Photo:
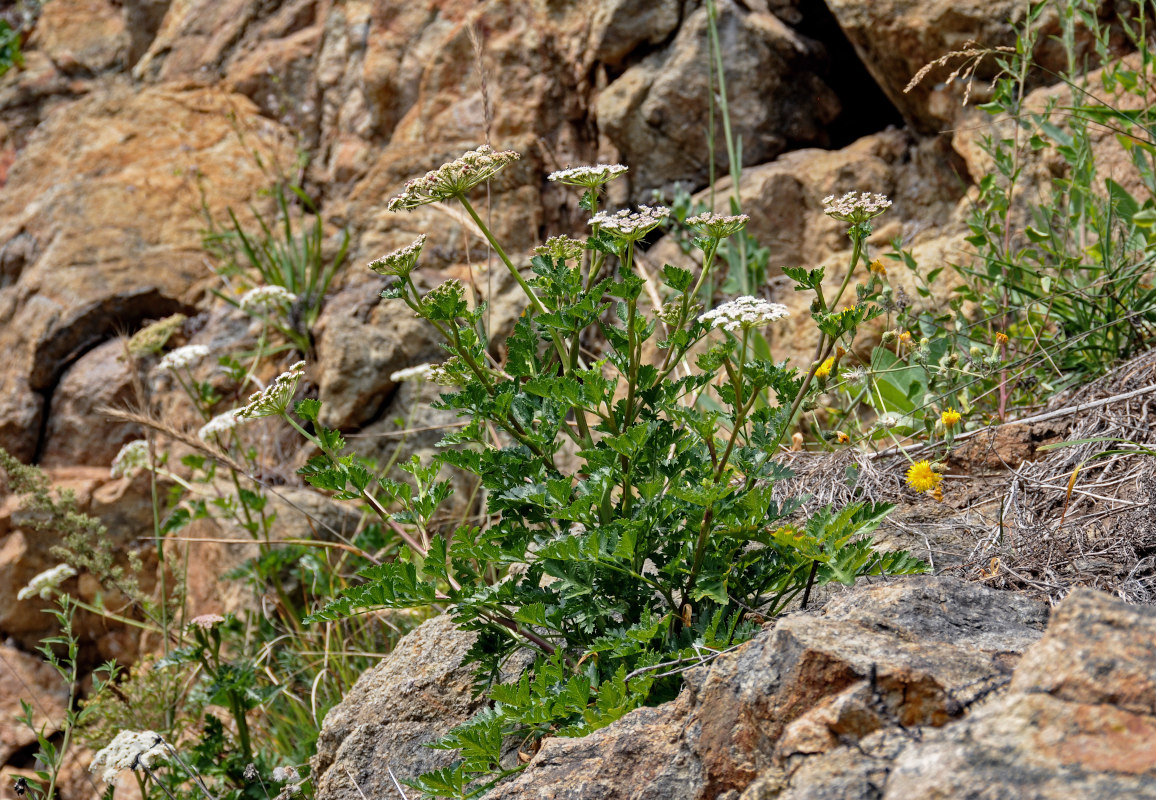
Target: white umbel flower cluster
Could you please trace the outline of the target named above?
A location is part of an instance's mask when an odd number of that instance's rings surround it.
[[[279,416],[287,410],[306,365],[306,361],[299,361],[290,367],[289,370],[277,376],[271,384],[263,390],[250,396],[248,404],[235,413],[238,419],[254,419],[267,416]]]
[[[628,171],[628,167],[620,164],[596,164],[598,165],[575,167],[553,172],[547,176],[550,181],[568,185],[593,189],[605,184],[624,174]]]
[[[271,285],[257,287],[246,292],[241,298],[238,304],[242,311],[249,313],[266,315],[291,304],[297,300],[298,296],[281,286]]]
[[[190,367],[209,355],[210,351],[208,347],[203,345],[188,345],[176,349],[166,354],[159,363],[157,369],[161,371],[174,371]]]
[[[625,209],[615,212],[600,212],[587,221],[589,225],[595,226],[621,239],[630,241],[639,239],[661,224],[670,215],[670,210],[662,206],[651,207],[641,204],[635,212]]]
[[[43,599],[50,599],[64,581],[76,575],[76,570],[69,565],[62,563],[33,577],[25,587],[20,590],[17,596],[18,602],[38,596]]]
[[[415,268],[422,249],[427,238],[426,234],[423,233],[409,245],[394,251],[369,263],[369,268],[379,274],[399,277],[405,279]]]
[[[148,446],[146,440],[140,439],[129,442],[122,447],[114,459],[110,469],[111,478],[130,477],[142,469],[148,468],[149,462]]]
[[[698,320],[716,329],[721,328],[732,333],[746,329],[762,326],[790,315],[786,305],[770,302],[750,296],[741,296],[700,315]]]
[[[197,434],[199,439],[208,442],[217,436],[225,434],[237,427],[240,421],[238,417],[239,409],[231,409],[215,416],[199,429]]]
[[[428,380],[434,365],[430,363],[425,363],[393,372],[390,376],[390,380],[396,383],[408,381],[423,380]]]
[[[833,195],[828,196],[823,199],[824,213],[836,219],[854,224],[861,223],[880,215],[892,206],[892,202],[885,196],[881,194],[849,192],[838,198]]]
[[[732,215],[722,215],[708,212],[688,218],[686,224],[696,229],[700,235],[715,239],[722,239],[730,236],[744,229],[749,221],[749,216],[744,214]]]
[[[485,144],[475,150],[467,152],[459,158],[406,183],[403,191],[388,202],[388,211],[409,210],[424,205],[457,197],[463,197],[472,189],[491,178],[504,167],[521,158],[515,151],[496,151]]]
[[[122,730],[109,744],[95,755],[89,767],[90,771],[94,773],[102,771],[102,777],[105,782],[111,784],[116,783],[121,772],[125,770],[134,770],[143,767],[151,769],[158,759],[164,758],[166,754],[166,746],[162,737],[153,731],[140,731]]]

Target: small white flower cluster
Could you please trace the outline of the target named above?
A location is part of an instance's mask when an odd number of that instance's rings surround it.
[[[89,767],[90,772],[95,773],[103,769],[102,777],[105,782],[111,784],[116,783],[121,772],[125,770],[135,770],[142,767],[151,769],[157,760],[166,756],[166,746],[162,737],[153,731],[140,731],[122,730],[109,744],[95,755]]]
[[[750,296],[741,296],[700,315],[698,320],[716,329],[722,328],[729,332],[761,326],[788,316],[789,312],[785,305],[770,302]]]
[[[241,310],[249,313],[266,315],[272,312],[277,311],[297,300],[297,296],[283,287],[275,285],[257,287],[246,292],[241,298],[238,304]]]
[[[202,630],[209,630],[217,625],[226,622],[225,617],[219,614],[210,613],[197,616],[191,619],[188,624],[189,627],[196,627]]]
[[[429,363],[425,363],[393,372],[390,376],[390,380],[395,383],[418,380],[428,380],[434,365]]]
[[[300,361],[291,366],[289,370],[277,376],[268,387],[250,396],[248,404],[235,413],[238,419],[254,419],[267,416],[278,416],[286,411],[295,392],[299,381],[305,370],[306,362]]]
[[[17,596],[18,602],[38,596],[43,599],[50,599],[61,583],[77,574],[75,569],[69,565],[62,563],[33,577],[25,587],[20,590]]]
[[[457,355],[440,364],[431,364],[425,379],[439,386],[460,386],[465,384],[461,375],[464,364]]]
[[[415,268],[427,236],[423,233],[409,245],[394,251],[369,263],[369,268],[379,274],[396,276],[405,279]]]
[[[291,766],[275,767],[272,774],[272,780],[277,783],[294,782],[299,779],[299,774],[295,767]]]
[[[594,189],[628,172],[628,167],[620,164],[599,164],[594,166],[583,166],[556,171],[548,175],[548,180],[568,185]]]
[[[208,442],[218,435],[225,434],[235,428],[239,424],[238,409],[231,409],[215,416],[199,429],[197,435],[200,440]]]
[[[636,212],[624,209],[614,213],[600,212],[587,221],[589,225],[598,227],[621,239],[630,241],[639,239],[661,224],[670,215],[670,210],[662,206],[651,207],[641,204]]]
[[[823,199],[824,213],[836,219],[854,224],[862,223],[883,213],[893,204],[886,196],[879,194],[849,192],[838,198],[833,195],[828,196]]]
[[[686,224],[696,229],[701,235],[715,239],[722,239],[730,236],[744,229],[749,221],[749,216],[744,214],[732,215],[723,215],[707,212],[687,219]]]
[[[521,158],[515,151],[496,151],[485,144],[475,150],[467,152],[459,158],[406,183],[403,192],[390,200],[387,206],[389,211],[409,210],[424,205],[456,197],[464,197],[471,189],[488,180],[509,164]]]
[[[208,347],[203,345],[188,345],[176,349],[166,354],[159,363],[157,369],[161,371],[174,371],[191,367],[202,359],[209,355],[210,351]]]
[[[122,447],[114,459],[110,469],[110,476],[114,478],[134,476],[140,469],[147,469],[149,465],[149,458],[147,440],[140,439],[129,442]]]

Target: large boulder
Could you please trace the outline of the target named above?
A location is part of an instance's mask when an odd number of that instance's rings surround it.
[[[733,798],[737,800],[885,800],[979,798],[1047,799],[1156,798],[1156,615],[1151,608],[1131,606],[1092,590],[1077,590],[1060,605],[1041,638],[1047,607],[1025,598],[943,578],[916,578],[856,589],[832,599],[820,615],[796,614],[710,667],[689,675],[687,687],[677,700],[654,709],[641,709],[582,740],[548,740],[521,775],[496,789],[497,798]]]
[[[708,24],[706,7],[700,7],[686,17],[670,45],[659,49],[625,71],[599,95],[596,107],[598,124],[621,153],[629,167],[634,195],[641,197],[648,189],[667,188],[680,181],[702,186],[710,173],[708,137],[710,105],[708,81]],[[825,126],[840,113],[840,101],[822,79],[824,52],[821,45],[798,34],[773,14],[745,8],[732,0],[722,0],[719,4],[719,39],[724,54],[729,110],[736,138],[741,138],[744,165],[763,164],[791,147],[826,144]],[[720,171],[725,170],[726,150],[721,125],[717,125],[714,158]]]

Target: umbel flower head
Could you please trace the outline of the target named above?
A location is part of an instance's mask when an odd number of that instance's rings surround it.
[[[185,315],[178,313],[151,324],[140,330],[129,339],[128,349],[131,354],[140,356],[159,352],[169,340],[173,334],[187,319]]]
[[[393,372],[390,376],[390,380],[396,383],[408,381],[427,380],[434,366],[432,363],[425,363]]]
[[[519,159],[520,155],[513,151],[496,151],[485,144],[467,153],[457,159],[406,183],[403,191],[389,201],[387,208],[391,211],[408,210],[424,205],[466,195],[472,189],[488,180],[507,165]]]
[[[103,770],[102,777],[105,782],[111,784],[117,782],[120,773],[125,770],[136,770],[142,767],[151,769],[157,760],[166,757],[166,746],[162,736],[152,731],[140,731],[122,730],[109,744],[95,755],[88,769],[94,773]]]
[[[581,256],[585,249],[584,243],[564,235],[549,237],[544,245],[536,247],[534,252],[538,255],[548,256],[554,259],[575,260]]]
[[[203,345],[186,345],[170,352],[163,357],[157,368],[161,371],[174,371],[192,366],[210,354],[209,348]]]
[[[283,287],[275,285],[257,287],[250,290],[243,295],[238,304],[242,311],[258,314],[268,314],[291,304],[297,300],[297,296]]]
[[[142,469],[147,469],[149,465],[149,457],[147,441],[142,439],[129,442],[122,447],[114,459],[110,469],[110,476],[114,478],[125,476],[130,477]]]
[[[299,381],[304,372],[306,362],[300,361],[291,366],[289,370],[277,376],[271,384],[263,390],[251,395],[248,404],[239,410],[236,415],[240,419],[254,419],[267,416],[279,416],[286,411],[296,390]]]
[[[417,262],[427,237],[423,232],[411,243],[369,263],[369,268],[381,275],[392,276],[404,279],[410,275],[417,266]]]
[[[698,320],[716,329],[721,328],[733,333],[741,330],[760,327],[789,315],[787,307],[778,303],[774,303],[750,296],[741,296],[700,315]]]
[[[44,599],[50,599],[59,589],[60,584],[77,574],[75,569],[69,565],[62,563],[33,577],[25,587],[20,590],[17,596],[18,602],[38,596]]]
[[[670,209],[661,206],[651,207],[641,204],[636,212],[632,212],[627,208],[614,213],[600,212],[590,219],[587,223],[601,229],[624,241],[632,241],[640,239],[663,222],[670,215]]]
[[[707,212],[687,219],[686,224],[694,228],[702,236],[713,239],[723,239],[743,230],[749,221],[749,216],[744,214],[732,215],[723,215]]]
[[[189,627],[195,627],[201,630],[209,630],[216,626],[225,622],[226,620],[224,616],[214,613],[210,613],[197,616],[191,619],[188,624]]]
[[[548,177],[549,181],[590,189],[594,189],[628,172],[628,167],[620,164],[599,164],[594,166],[583,166],[552,172]]]
[[[231,409],[215,416],[199,429],[197,435],[202,441],[210,441],[216,436],[224,434],[234,429],[239,424],[238,415],[239,409]]]
[[[888,198],[881,194],[849,192],[837,199],[833,194],[823,199],[824,213],[833,218],[853,224],[859,224],[867,221],[885,212],[893,204]]]
[[[928,460],[922,460],[911,464],[906,473],[906,480],[909,486],[917,492],[921,493],[936,489],[943,480],[943,476],[934,470]]]

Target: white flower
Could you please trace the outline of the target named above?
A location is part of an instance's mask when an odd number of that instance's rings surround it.
[[[423,205],[457,197],[464,197],[471,189],[488,180],[504,167],[521,157],[515,151],[495,151],[486,144],[475,150],[467,152],[457,159],[406,183],[403,192],[389,201],[387,207],[389,211],[409,210]]]
[[[885,212],[893,204],[888,198],[881,194],[848,192],[840,198],[830,195],[823,199],[824,213],[836,219],[854,224],[862,223]]]
[[[188,625],[197,627],[203,630],[209,630],[217,625],[226,622],[225,617],[214,613],[203,614],[193,618],[189,621]]]
[[[239,419],[253,419],[266,416],[278,416],[286,411],[306,366],[306,362],[300,361],[291,366],[288,371],[281,374],[265,389],[250,396],[248,404],[238,411],[236,415]]]
[[[25,587],[20,590],[17,596],[17,600],[22,601],[39,595],[42,599],[49,599],[64,581],[76,575],[76,570],[69,565],[62,563],[33,577]]]
[[[141,439],[132,441],[124,445],[114,459],[110,469],[110,477],[117,478],[124,476],[130,477],[142,469],[147,469],[149,466],[148,441]]]
[[[426,240],[426,234],[422,234],[408,246],[396,250],[380,258],[370,262],[369,268],[379,274],[396,276],[404,279],[415,269],[417,261]]]
[[[155,762],[166,755],[166,746],[162,737],[153,731],[137,731],[123,730],[104,748],[95,755],[88,770],[95,773],[103,769],[102,778],[107,783],[116,783],[120,772],[126,770],[136,770],[142,766],[151,769]]]
[[[749,216],[744,214],[734,215],[721,215],[711,212],[707,212],[687,219],[686,224],[697,229],[700,234],[709,238],[722,239],[730,236],[744,229],[749,221]]]
[[[279,783],[295,781],[299,778],[298,771],[292,766],[287,766],[283,767],[277,767],[273,770],[272,777],[273,781]]]
[[[413,380],[428,380],[434,365],[429,363],[422,364],[396,371],[391,374],[390,380],[395,383]]]
[[[254,314],[268,314],[291,304],[297,300],[297,296],[283,287],[275,285],[257,287],[246,292],[241,298],[238,304],[242,311]]]
[[[564,184],[594,189],[628,172],[628,167],[620,164],[599,164],[594,166],[582,166],[553,172],[548,176],[548,180]]]
[[[600,212],[588,220],[588,224],[598,227],[624,240],[635,240],[640,239],[663,222],[670,215],[670,209],[661,206],[653,207],[640,205],[635,213],[625,209],[615,213]]]
[[[203,345],[188,345],[176,349],[170,352],[163,357],[157,368],[162,371],[174,371],[178,369],[188,368],[210,354],[209,348]]]
[[[238,409],[232,409],[215,416],[200,428],[197,435],[203,441],[208,442],[218,435],[224,434],[233,429],[238,425],[240,421],[237,416],[239,411]]]
[[[787,307],[778,303],[774,303],[750,296],[741,296],[702,314],[698,317],[699,321],[708,324],[713,328],[722,328],[732,333],[744,329],[762,326],[790,315]]]

